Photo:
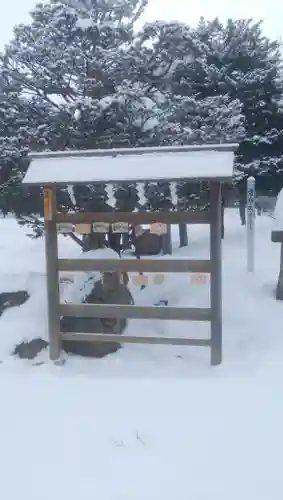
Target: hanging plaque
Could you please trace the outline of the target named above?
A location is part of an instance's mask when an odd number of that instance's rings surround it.
[[[147,286],[148,282],[148,277],[145,275],[136,275],[138,276],[133,276],[132,281],[135,286]]]
[[[150,225],[150,233],[160,235],[166,234],[167,232],[167,225],[162,223],[154,223]]]
[[[63,275],[65,276],[61,276],[59,281],[60,281],[61,284],[70,284],[74,283],[74,277],[70,275]]]
[[[206,274],[192,274],[190,280],[192,284],[197,285],[203,285],[208,283],[208,275]]]
[[[79,234],[87,234],[91,233],[91,224],[86,223],[82,223],[80,224],[76,224],[75,227],[75,232]]]
[[[109,223],[97,222],[92,224],[92,228],[93,232],[98,233],[108,233],[109,231],[110,224]]]
[[[129,231],[129,224],[124,222],[117,222],[112,224],[112,232],[115,233],[128,233]]]
[[[58,223],[57,226],[57,232],[60,234],[68,234],[73,232],[74,231],[74,227],[73,224],[69,223]]]

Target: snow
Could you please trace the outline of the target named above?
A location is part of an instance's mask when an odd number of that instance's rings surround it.
[[[46,337],[46,312],[44,239],[30,240],[12,218],[0,220],[0,292],[27,289],[32,297],[23,306],[9,309],[0,318],[1,478],[1,490],[4,500],[61,500],[94,500],[143,500],[149,498],[188,500],[251,500],[282,499],[283,481],[281,469],[283,443],[282,426],[283,413],[282,380],[283,376],[282,302],[274,300],[280,248],[270,241],[271,219],[264,216],[256,218],[256,271],[251,275],[246,274],[245,247],[246,230],[240,224],[238,210],[225,210],[225,235],[223,253],[223,276],[224,362],[218,369],[209,367],[209,349],[160,346],[127,345],[117,353],[100,360],[88,360],[69,355],[64,366],[52,366],[45,352],[34,361],[21,361],[10,355],[15,344],[25,338]],[[195,305],[201,307],[208,302],[208,285],[192,285],[189,276],[176,276],[169,274],[162,286],[152,285],[142,291],[137,287],[130,287],[137,304],[149,304],[165,298],[173,305]],[[128,327],[127,334],[176,335],[207,336],[206,325],[169,321],[133,320]],[[178,249],[178,227],[173,228],[174,256],[207,258],[208,252],[208,227],[188,225],[189,247]],[[59,257],[76,257],[79,249],[70,238],[59,236]]]
[[[90,271],[88,272],[75,272],[71,273],[72,278],[72,282],[68,284],[63,287],[61,287],[62,293],[60,293],[60,298],[62,303],[71,303],[78,304],[82,303],[85,299],[91,292],[95,283],[101,279],[101,272]],[[110,249],[97,249],[99,250],[85,252],[83,253],[79,251],[77,255],[72,258],[89,259],[120,259],[117,253]]]
[[[232,152],[224,151],[195,151],[183,153],[155,153],[109,156],[78,156],[41,158],[37,157],[32,160],[23,182],[29,184],[39,184],[43,185],[52,183],[65,184],[72,184],[84,182],[118,182],[127,181],[162,180],[179,179],[202,179],[219,178],[227,180],[232,179],[234,156]]]
[[[81,117],[82,114],[80,109],[76,109],[74,113],[74,118],[77,122],[78,121],[82,118]]]
[[[72,203],[75,208],[77,205],[74,189],[74,186],[72,185],[68,185],[67,187],[67,191],[69,195],[71,203]]]
[[[159,125],[159,119],[156,117],[154,117],[147,120],[146,121],[143,125],[142,128],[143,131],[146,132],[153,129]]]
[[[107,200],[107,204],[113,208],[116,206],[116,202],[115,193],[114,189],[113,184],[107,184],[106,186]]]
[[[147,202],[147,200],[145,194],[145,187],[144,183],[137,183],[137,194],[140,206],[146,206]]]
[[[76,26],[77,28],[83,30],[81,31],[86,31],[90,28],[93,27],[94,23],[92,19],[90,18],[85,18],[79,17],[76,22]]]
[[[104,110],[108,109],[113,103],[115,101],[115,97],[113,96],[108,96],[101,98],[99,102],[100,107]]]
[[[170,189],[172,202],[173,206],[177,206],[178,202],[177,188],[176,183],[171,182],[170,185]]]

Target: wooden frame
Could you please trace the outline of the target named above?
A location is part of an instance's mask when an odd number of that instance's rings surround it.
[[[51,185],[44,185],[44,211],[46,235],[47,295],[48,305],[48,323],[50,358],[55,361],[60,357],[62,340],[93,342],[110,342],[190,346],[210,347],[212,365],[219,365],[222,361],[222,302],[221,279],[221,222],[222,218],[221,195],[221,182],[229,180],[216,177],[210,179],[210,209],[184,212],[142,212],[124,213],[118,212],[96,213],[75,213],[61,214],[56,211],[56,181]],[[59,259],[57,241],[57,224],[71,223],[74,227],[78,224],[111,223],[124,222],[135,225],[158,223],[166,224],[169,229],[171,224],[210,224],[210,260],[175,259],[104,259]],[[104,272],[110,271],[147,273],[145,272],[180,273],[189,272],[210,274],[210,308],[183,308],[159,306],[143,307],[145,306],[110,304],[82,304],[78,305],[60,304],[59,285],[59,271],[91,271],[89,270]],[[68,332],[63,334],[60,330],[60,316],[68,316],[98,318],[133,318],[191,321],[208,321],[211,325],[211,335],[209,339],[198,339],[163,337],[148,337],[98,333],[90,334]],[[113,150],[91,152],[71,152],[42,153],[41,158],[47,158],[73,156],[114,156]],[[237,145],[202,146],[184,147],[188,152],[201,150],[234,151]],[[133,155],[133,149],[120,151],[116,154]],[[148,151],[148,147],[134,150],[138,155]],[[176,150],[184,151],[184,148],[170,148],[161,148],[169,151]],[[159,151],[160,148],[150,148],[151,152]]]
[[[210,210],[190,213],[184,212],[156,213],[85,213],[63,214],[57,213],[55,209],[56,198],[54,186],[48,189],[47,199],[52,198],[52,212],[49,202],[45,220],[46,230],[47,288],[48,304],[48,325],[50,344],[50,356],[51,360],[57,360],[60,355],[62,340],[94,342],[110,342],[170,345],[211,347],[211,365],[219,365],[222,360],[221,264],[221,183],[212,180],[210,187],[211,199]],[[63,259],[58,257],[57,238],[57,223],[65,223],[80,224],[94,222],[132,221],[136,223],[165,222],[169,219],[173,223],[185,222],[194,223],[210,223],[210,259],[153,259],[147,258],[138,260],[134,259]],[[181,273],[189,272],[196,273],[209,273],[211,277],[211,308],[183,308],[160,306],[140,307],[142,306],[111,304],[82,305],[60,304],[58,283],[60,271],[91,271],[89,270],[104,272],[144,272]],[[211,325],[211,339],[192,339],[184,338],[131,336],[112,334],[89,334],[66,332],[60,333],[60,316],[117,318],[173,320],[188,321],[209,321]]]

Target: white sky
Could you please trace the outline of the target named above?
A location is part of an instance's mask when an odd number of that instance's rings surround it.
[[[207,20],[217,16],[224,20],[229,17],[236,18],[244,18],[251,17],[258,20],[263,18],[265,33],[272,38],[283,38],[283,0],[196,0],[195,2],[188,0],[149,0],[149,6],[146,17],[147,20],[151,21],[155,19],[179,20],[193,24],[203,15]],[[1,10],[0,23],[0,51],[11,38],[13,26],[20,23],[25,23],[29,21],[29,17],[28,12],[36,5],[36,0],[6,0]]]

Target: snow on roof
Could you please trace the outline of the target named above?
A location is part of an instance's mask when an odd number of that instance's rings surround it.
[[[227,145],[155,148],[147,148],[116,150],[73,151],[52,153],[44,153],[31,156],[32,160],[23,182],[27,184],[36,184],[40,185],[59,184],[134,182],[164,180],[197,179],[211,179],[228,180],[232,178],[234,157],[233,152],[238,145]]]

